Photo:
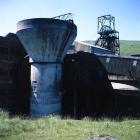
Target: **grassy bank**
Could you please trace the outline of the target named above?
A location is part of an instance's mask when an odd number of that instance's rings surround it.
[[[132,41],[124,40],[120,40],[120,49],[121,55],[127,55],[136,54],[140,54],[140,41]]]
[[[120,140],[140,140],[140,120],[132,119],[125,119],[121,121],[105,119],[101,120],[95,120],[87,119],[79,120],[65,119],[61,119],[58,117],[51,117],[51,116],[38,119],[25,118],[15,117],[11,118],[4,112],[0,112],[0,140],[84,140],[84,139],[92,136],[103,135],[111,135],[118,138]]]

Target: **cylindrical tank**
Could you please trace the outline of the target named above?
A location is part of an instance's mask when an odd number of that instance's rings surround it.
[[[61,109],[61,94],[62,94],[60,89],[61,73],[61,64],[40,64],[36,63],[31,65],[31,85],[33,89],[33,94],[31,94],[31,114],[38,115],[43,116],[41,115],[46,115],[47,111],[48,112],[52,114],[59,114]]]
[[[61,72],[62,74],[61,65],[64,56],[75,38],[77,34],[77,29],[76,25],[71,22],[56,19],[42,18],[37,18],[35,19],[30,19],[24,20],[18,23],[17,26],[18,29],[17,34],[20,40],[30,57],[31,69],[31,95],[30,112],[31,116],[38,117],[50,114],[57,114],[57,115],[61,113],[61,98],[62,92],[60,86],[61,88]]]

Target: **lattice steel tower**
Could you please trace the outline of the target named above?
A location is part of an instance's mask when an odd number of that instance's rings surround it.
[[[120,54],[120,49],[119,36],[119,32],[115,30],[115,17],[114,17],[110,15],[103,15],[105,16],[98,17],[98,22],[97,33],[101,36],[95,41],[95,45],[97,45],[103,48],[109,49],[110,50],[115,54]]]

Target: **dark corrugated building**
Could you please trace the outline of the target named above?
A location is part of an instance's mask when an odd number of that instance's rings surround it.
[[[66,55],[65,59],[64,60],[62,77],[63,76],[63,86],[64,93],[62,97],[62,114],[65,116],[70,116],[74,117],[79,118],[87,116],[94,117],[98,117],[106,115],[112,117],[133,116],[140,117],[140,91],[135,88],[132,86],[119,83],[111,83],[111,82],[108,78],[108,72],[106,68],[102,62],[100,61],[99,57],[93,54],[82,52],[77,52],[79,53]],[[133,87],[136,90],[132,90]]]
[[[29,67],[28,60],[24,59],[26,53],[18,39],[16,35],[12,33],[11,33],[4,37],[0,37],[0,108],[6,110],[12,114],[19,113],[23,114],[27,114],[29,110],[29,93],[29,78],[30,74],[29,73]]]
[[[79,118],[87,116],[92,116],[96,117],[104,115],[111,115],[113,112],[114,107],[115,103],[111,84],[107,76],[107,71],[95,55],[89,53],[79,52],[76,54],[67,55],[64,60],[63,69],[63,74],[62,72],[63,78],[64,93],[62,97],[62,113],[63,115],[72,116]]]

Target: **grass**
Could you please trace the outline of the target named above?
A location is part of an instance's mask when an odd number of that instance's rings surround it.
[[[16,117],[10,118],[7,113],[6,113],[2,111],[0,113],[0,140],[52,140],[82,140],[86,139],[90,137],[101,135],[110,135],[116,137],[120,140],[140,140],[140,120],[132,119],[125,119],[120,121],[116,120],[102,119],[98,120],[94,120],[87,118],[86,118],[82,120],[62,119],[59,117],[53,117],[51,116],[38,119],[28,118],[24,118]]]
[[[120,49],[121,55],[127,55],[136,54],[140,54],[140,41],[135,41],[121,40],[120,43]]]

